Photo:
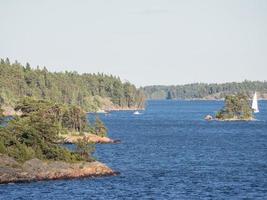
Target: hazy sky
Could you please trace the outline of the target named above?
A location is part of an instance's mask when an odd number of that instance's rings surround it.
[[[46,66],[50,71],[74,70],[80,72],[101,72],[118,75],[124,80],[128,80],[139,86],[155,84],[181,84],[195,82],[218,82],[250,80],[267,80],[267,0],[261,0],[180,0],[82,0],[50,0],[43,1],[39,0],[0,0],[0,57],[9,57],[12,61],[16,59],[24,65],[27,61],[33,65]]]

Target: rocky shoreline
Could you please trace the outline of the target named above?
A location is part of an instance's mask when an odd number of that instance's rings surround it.
[[[242,118],[234,118],[236,117],[232,118],[229,118],[221,119],[214,117],[210,115],[208,115],[203,118],[207,121],[216,121],[227,122],[234,121],[232,122],[237,121],[255,121],[256,119],[252,117],[250,118],[240,119]]]
[[[92,111],[87,112],[87,113],[91,113],[106,114],[110,112],[117,111],[130,111],[141,110],[145,110],[145,108],[141,107],[142,108],[134,106],[130,107],[126,107],[112,106],[107,106],[109,107],[104,107],[94,112]],[[3,109],[3,115],[6,116],[21,116],[22,114],[22,112],[20,111],[15,111],[13,107],[11,106],[2,106],[1,109]]]
[[[103,108],[98,110],[94,113],[103,114],[107,114],[111,112],[122,111],[132,111],[141,110],[145,110],[145,108],[141,107],[143,108],[137,107],[105,107]],[[90,113],[92,112],[87,112]]]
[[[46,180],[69,179],[87,177],[112,176],[117,175],[119,173],[114,171],[107,166],[97,161],[89,162],[81,162],[69,163],[61,161],[45,161],[37,159],[37,158],[29,160],[22,164],[17,162],[12,158],[2,154],[0,154],[0,184],[11,183],[24,182],[28,182]]]
[[[89,133],[85,133],[81,134],[75,133],[77,134],[71,134],[63,135],[59,136],[62,138],[59,141],[59,143],[69,144],[73,144],[77,142],[79,139],[83,139],[86,138],[86,140],[93,143],[106,144],[111,144],[120,143],[120,140],[116,140],[106,137],[101,137],[97,135]]]

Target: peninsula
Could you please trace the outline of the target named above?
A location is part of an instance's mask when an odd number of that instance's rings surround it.
[[[28,97],[19,101],[15,106],[15,110],[21,112],[21,116],[15,116],[7,120],[0,109],[0,183],[19,182],[43,180],[88,177],[112,175],[116,175],[117,173],[105,165],[95,160],[92,154],[95,149],[94,141],[92,142],[90,138],[85,136],[83,132],[90,133],[90,137],[101,138],[105,141],[107,140],[107,130],[103,122],[97,117],[94,124],[88,122],[86,118],[86,113],[79,107],[72,105],[60,104],[44,100],[38,100]],[[59,144],[58,141],[63,135],[67,138],[72,132],[80,133],[80,137],[73,141],[75,145],[75,150],[70,150],[63,145]]]
[[[13,63],[8,58],[0,59],[0,103],[6,115],[13,115],[14,111],[12,110],[17,100],[26,96],[38,99],[42,99],[57,103],[62,103],[68,105],[73,105],[78,106],[87,112],[107,111],[118,110],[136,110],[144,108],[145,98],[142,90],[136,88],[134,85],[127,81],[121,81],[120,78],[112,75],[108,75],[101,73],[94,74],[86,73],[80,74],[76,72],[71,72],[67,71],[63,72],[49,72],[46,67],[33,67],[27,62],[24,66],[17,61]]]

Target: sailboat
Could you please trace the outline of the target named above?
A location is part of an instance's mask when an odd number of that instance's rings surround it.
[[[258,113],[259,112],[258,105],[257,96],[256,92],[255,92],[252,103],[252,108],[254,112],[254,113]]]

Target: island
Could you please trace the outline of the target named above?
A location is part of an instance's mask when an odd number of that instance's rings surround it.
[[[90,137],[86,137],[85,132],[98,138],[107,138],[107,130],[103,122],[97,117],[94,123],[87,121],[86,113],[79,106],[71,105],[61,104],[45,100],[26,97],[17,102],[15,106],[15,110],[20,112],[21,116],[13,116],[7,119],[3,114],[3,110],[0,110],[0,183],[21,182],[44,180],[104,176],[119,174],[107,166],[97,161],[92,155],[95,149],[95,141],[91,141]],[[58,142],[62,136],[69,137],[74,132],[81,136],[71,142],[76,145],[74,149],[69,149]]]
[[[214,119],[220,121],[249,121],[254,120],[253,111],[252,107],[251,109],[249,98],[245,94],[239,93],[241,94],[233,95],[227,95],[224,102],[225,104],[223,108],[219,111],[217,113]],[[213,119],[214,118],[210,115],[208,115],[204,118],[209,121]]]

